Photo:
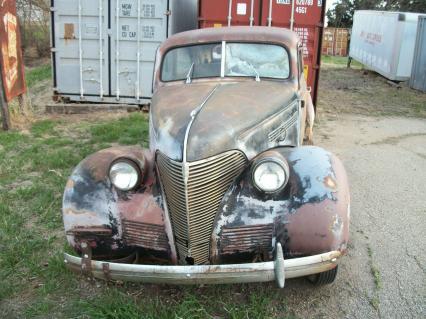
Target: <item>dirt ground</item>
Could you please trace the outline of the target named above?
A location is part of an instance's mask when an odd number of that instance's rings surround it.
[[[294,313],[303,318],[426,318],[426,279],[425,272],[426,258],[424,250],[426,223],[426,197],[421,193],[425,191],[426,173],[426,120],[389,117],[380,119],[366,116],[343,114],[336,119],[324,118],[316,132],[316,144],[336,153],[343,161],[347,170],[351,187],[351,235],[348,255],[344,257],[340,266],[338,278],[333,285],[312,289],[309,284],[302,280],[289,281],[285,293],[289,307]]]
[[[342,159],[348,173],[351,189],[351,235],[348,255],[341,261],[338,277],[333,285],[313,289],[303,280],[288,281],[285,293],[289,307],[298,316],[304,318],[426,318],[426,256],[425,252],[426,210],[426,198],[424,194],[426,182],[426,119],[394,116],[406,110],[407,105],[398,106],[398,102],[390,96],[401,94],[413,94],[422,108],[426,108],[426,94],[408,92],[408,88],[397,89],[388,87],[385,80],[373,74],[368,74],[370,85],[380,87],[378,94],[369,95],[372,88],[362,91],[355,89],[360,81],[364,87],[363,76],[353,77],[362,70],[341,70],[341,80],[333,78],[339,70],[325,66],[320,91],[319,117],[315,133],[315,144],[326,148]],[[353,96],[354,91],[362,96]],[[405,115],[413,114],[409,109]],[[388,104],[384,101],[388,95]],[[386,115],[379,115],[384,110]],[[346,88],[342,94],[342,87]]]

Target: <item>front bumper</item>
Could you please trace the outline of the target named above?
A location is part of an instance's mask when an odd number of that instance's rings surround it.
[[[209,265],[183,266],[165,266],[155,265],[125,264],[102,261],[91,260],[89,266],[82,258],[73,256],[65,253],[65,263],[72,270],[78,272],[82,271],[100,279],[130,281],[149,283],[184,284],[220,284],[243,283],[276,281],[278,286],[284,288],[285,279],[306,276],[326,271],[334,268],[342,254],[340,251],[333,251],[321,254],[305,257],[284,260],[284,257],[281,245],[278,243],[276,253],[276,260],[268,262],[237,264]]]

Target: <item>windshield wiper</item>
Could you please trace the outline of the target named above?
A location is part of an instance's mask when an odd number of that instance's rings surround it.
[[[186,77],[186,82],[184,83],[189,84],[192,82],[191,77],[191,76],[193,72],[194,66],[194,61],[191,65]]]
[[[256,82],[260,82],[260,76],[257,70],[256,69],[250,62],[246,61],[245,61],[250,68],[255,72],[256,76],[255,78]]]

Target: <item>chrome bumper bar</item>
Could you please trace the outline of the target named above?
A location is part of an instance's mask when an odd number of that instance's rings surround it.
[[[284,287],[285,279],[306,276],[326,271],[335,267],[338,259],[342,252],[336,251],[305,257],[284,260],[284,257],[281,245],[277,244],[276,260],[268,262],[237,264],[209,265],[181,266],[165,266],[155,265],[125,264],[91,260],[89,269],[80,257],[65,254],[65,263],[73,271],[83,271],[90,274],[99,279],[130,281],[149,283],[188,284],[222,284],[276,281],[280,288]]]

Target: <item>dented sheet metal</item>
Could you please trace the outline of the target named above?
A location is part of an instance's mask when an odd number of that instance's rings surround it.
[[[144,241],[150,240],[150,246],[143,248],[165,251],[167,252],[166,258],[172,261],[176,259],[176,255],[170,223],[164,211],[161,189],[157,183],[151,153],[139,147],[117,147],[98,152],[85,159],[74,171],[69,179],[64,193],[63,208],[64,223],[68,241],[76,250],[81,251],[81,242],[85,241],[90,243],[95,254],[103,256],[128,253]],[[144,185],[134,191],[125,193],[115,189],[109,180],[108,174],[111,164],[116,160],[123,157],[128,158],[136,163],[145,174],[143,177]],[[152,225],[152,231],[150,236],[143,232],[144,228],[136,225]],[[127,225],[132,225],[131,229],[122,226]],[[134,236],[137,240],[131,240]]]
[[[103,261],[92,261],[90,266],[92,275],[97,278],[107,280],[119,280],[149,283],[186,284],[222,284],[241,283],[264,282],[275,281],[278,287],[283,288],[287,279],[310,275],[332,269],[336,266],[337,260],[341,257],[341,253],[337,251],[306,257],[288,260],[284,260],[281,249],[278,247],[278,254],[274,261],[254,263],[218,265],[174,266],[142,265],[123,264]],[[77,272],[81,272],[82,259],[78,257],[65,254],[65,262],[70,269]]]
[[[271,242],[269,247],[271,251],[277,241],[283,245],[286,257],[302,256],[321,253],[333,250],[345,251],[349,234],[349,193],[346,174],[340,161],[332,154],[320,148],[306,146],[292,149],[284,148],[277,148],[272,152],[278,152],[287,159],[290,166],[290,179],[288,187],[281,192],[273,195],[268,195],[261,193],[254,188],[251,178],[251,170],[247,169],[240,178],[228,191],[225,195],[218,213],[213,233],[211,250],[213,259],[217,261],[220,257],[220,251],[227,250],[228,241],[223,241],[223,232],[228,228],[271,224],[275,225]],[[256,241],[257,234],[253,234],[251,240]],[[248,251],[240,250],[240,254]]]

